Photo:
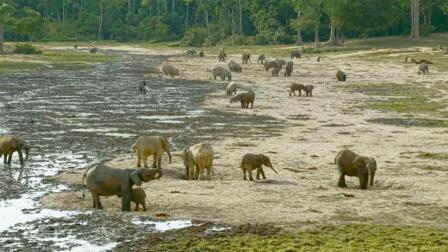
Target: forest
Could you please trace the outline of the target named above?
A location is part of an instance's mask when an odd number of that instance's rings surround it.
[[[332,45],[343,42],[345,38],[363,38],[394,35],[426,36],[431,33],[448,31],[448,1],[444,0],[270,0],[3,0],[0,12],[0,33],[4,33],[5,40],[14,41],[86,41],[107,40],[123,42],[133,41],[170,42],[175,46],[198,46],[231,45],[300,44],[304,42],[315,42],[316,46],[327,41]]]

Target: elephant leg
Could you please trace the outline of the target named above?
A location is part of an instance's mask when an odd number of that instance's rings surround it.
[[[244,168],[242,168],[243,172],[243,179],[246,180],[246,169]]]
[[[299,94],[300,97],[301,95],[301,90],[298,90]]]
[[[135,207],[134,211],[139,211],[139,203],[137,202],[135,203]]]
[[[241,107],[244,108],[244,103],[245,102],[241,101]]]
[[[21,150],[18,150],[19,160],[20,160],[20,164],[23,165],[24,163],[22,152]]]
[[[142,159],[140,155],[137,156],[138,160],[137,163],[137,167],[141,167],[141,159]]]
[[[146,205],[144,200],[141,204],[142,204],[142,211],[146,211],[147,210]]]
[[[9,166],[11,164],[13,153],[11,153],[8,158],[7,163]]]
[[[367,187],[369,175],[367,173],[365,174],[361,174],[359,175],[360,189],[367,189]]]
[[[7,164],[8,155],[6,154],[4,154],[4,164]]]
[[[97,192],[93,191],[91,192],[92,194],[92,196],[94,200],[96,210],[97,209],[103,209],[102,205],[101,204],[100,197],[99,199],[99,194]]]
[[[345,175],[344,173],[340,173],[340,175],[338,183],[338,187],[346,188],[347,186],[345,182]]]
[[[157,168],[160,169],[161,169],[161,157],[159,157],[157,161]]]
[[[207,167],[207,179],[210,180],[211,180],[211,170],[212,170],[210,166],[208,169]]]
[[[123,212],[126,211],[130,212],[131,210],[131,189],[126,186],[125,185],[122,189],[122,210]]]
[[[254,102],[252,100],[251,105],[251,110],[253,107]]]
[[[257,169],[256,179],[259,180],[260,178],[259,177],[260,173],[260,169]]]
[[[248,173],[249,171],[249,180],[252,181],[253,181],[252,170],[253,169],[249,169]]]
[[[261,168],[260,167],[260,172],[264,180],[265,178],[266,180],[266,177],[263,169]]]

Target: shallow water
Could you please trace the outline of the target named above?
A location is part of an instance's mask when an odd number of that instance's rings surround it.
[[[145,68],[159,66],[163,58],[114,52],[122,58],[119,62],[95,65],[92,69],[70,70],[46,70],[28,74],[0,76],[0,110],[3,115],[0,119],[0,133],[18,133],[31,144],[30,157],[24,167],[20,167],[16,154],[11,166],[0,165],[0,215],[8,220],[0,222],[0,247],[35,249],[86,251],[85,247],[93,251],[106,250],[125,240],[144,236],[146,232],[158,232],[191,226],[191,221],[185,220],[162,222],[145,219],[134,220],[125,214],[113,215],[92,211],[59,211],[44,209],[37,202],[38,198],[47,193],[73,189],[51,183],[44,183],[44,178],[63,171],[85,167],[99,160],[129,153],[130,147],[138,136],[144,134],[162,134],[168,137],[174,150],[179,150],[186,145],[205,140],[212,141],[239,132],[250,138],[258,128],[262,134],[273,135],[281,124],[269,117],[257,116],[251,124],[243,123],[242,115],[197,109],[205,95],[217,90],[218,86],[211,83],[144,77]],[[137,83],[146,78],[148,85],[148,96],[137,96]],[[96,240],[97,232],[103,232],[104,227],[110,230],[103,240]],[[132,231],[124,238],[122,228]],[[52,225],[58,225],[56,232]]]

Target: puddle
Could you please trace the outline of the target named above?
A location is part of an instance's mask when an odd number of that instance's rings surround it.
[[[163,232],[170,230],[179,229],[185,228],[193,226],[192,221],[190,220],[181,220],[161,221],[157,221],[145,220],[135,219],[131,222],[137,225],[148,225],[154,227],[154,229],[158,231]]]

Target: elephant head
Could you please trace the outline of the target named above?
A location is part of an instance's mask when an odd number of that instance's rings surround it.
[[[161,136],[159,137],[162,150],[163,150],[168,153],[169,158],[169,162],[171,165],[171,155],[169,149],[169,145],[167,140],[166,137]]]
[[[130,177],[133,183],[138,186],[141,186],[142,182],[149,182],[150,180],[159,179],[162,175],[162,171],[159,169],[154,169],[138,168],[140,169],[135,169],[130,175]]]
[[[370,158],[361,156],[357,156],[354,160],[353,162],[353,166],[357,171],[360,182],[360,188],[363,189],[367,189],[367,187],[370,171],[371,169],[369,168]],[[373,183],[372,177],[371,179],[371,183]]]
[[[19,136],[16,135],[12,137],[9,142],[10,146],[11,147],[13,151],[17,151],[18,152],[21,164],[23,164],[22,155],[22,150],[25,150],[25,160],[28,160],[29,152],[30,147],[29,146],[25,140]],[[12,156],[12,153],[11,154]]]
[[[260,154],[261,163],[266,166],[269,167],[277,174],[277,172],[273,167],[269,158],[269,157],[266,156],[262,154]]]

